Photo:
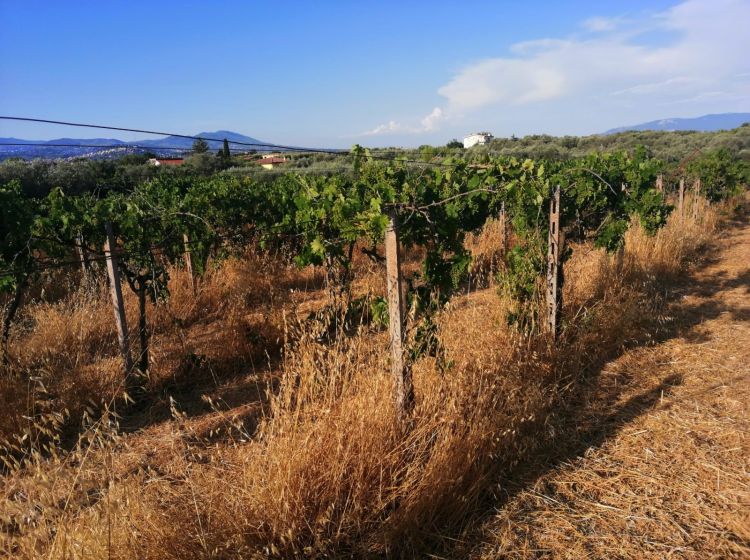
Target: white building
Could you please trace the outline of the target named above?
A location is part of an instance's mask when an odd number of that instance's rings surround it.
[[[465,137],[463,141],[464,148],[469,148],[476,145],[483,144],[487,144],[492,141],[493,137],[492,133],[486,132],[476,132],[478,133],[473,133]]]

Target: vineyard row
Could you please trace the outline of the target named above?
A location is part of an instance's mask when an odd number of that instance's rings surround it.
[[[721,153],[704,154],[683,168],[669,169],[642,149],[633,154],[600,154],[563,162],[491,158],[481,166],[452,158],[447,168],[413,169],[404,162],[382,163],[355,146],[354,173],[329,177],[286,174],[267,186],[220,174],[210,178],[165,177],[145,182],[130,192],[107,191],[70,196],[57,188],[41,199],[25,196],[17,182],[0,186],[1,228],[0,291],[11,293],[3,321],[3,360],[7,360],[8,332],[26,289],[48,269],[77,264],[87,272],[92,262],[105,261],[129,390],[135,395],[148,367],[148,331],[145,320],[147,299],[153,304],[168,296],[168,266],[182,262],[198,277],[207,269],[209,258],[226,255],[250,241],[263,249],[282,246],[291,251],[298,266],[323,266],[337,312],[345,316],[351,303],[352,257],[357,243],[375,260],[386,261],[387,297],[372,304],[387,308],[396,409],[400,417],[407,417],[412,397],[409,365],[419,354],[434,351],[433,318],[462,284],[470,269],[471,256],[464,243],[467,233],[480,230],[490,219],[500,220],[503,233],[503,265],[498,272],[499,284],[516,305],[507,320],[523,331],[541,323],[554,339],[564,328],[561,299],[564,267],[571,241],[591,242],[610,251],[620,251],[626,229],[635,217],[649,234],[658,231],[674,208],[667,200],[673,193],[678,212],[684,212],[686,181],[692,181],[694,191],[713,202],[729,197],[741,189],[741,174],[730,157]],[[137,366],[132,361],[120,279],[138,296],[140,352]],[[410,279],[405,291],[400,262],[402,248],[422,247],[424,256],[419,277]],[[541,284],[547,304],[539,321],[533,303]],[[416,336],[406,341],[406,308],[413,310]],[[512,229],[513,246],[506,246]],[[79,259],[69,260],[73,250]]]

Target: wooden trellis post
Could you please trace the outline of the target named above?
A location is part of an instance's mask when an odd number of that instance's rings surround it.
[[[388,224],[385,235],[386,273],[388,278],[386,283],[388,304],[391,354],[391,370],[394,382],[394,402],[397,416],[401,421],[408,415],[413,399],[413,392],[410,369],[404,362],[404,304],[402,290],[402,280],[400,262],[400,247],[398,233],[397,215],[395,208],[388,211]]]
[[[694,183],[693,188],[694,192],[692,208],[692,215],[693,219],[697,219],[699,211],[700,197],[699,199],[701,188],[701,179],[697,178]]]
[[[562,272],[560,264],[561,249],[560,206],[561,190],[557,184],[550,203],[549,231],[548,244],[546,286],[547,306],[547,330],[555,339],[559,333],[560,325],[560,316],[562,305]]]
[[[187,233],[183,233],[183,241],[184,257],[186,268],[191,280],[191,284],[194,294],[196,290],[196,284],[193,267],[190,246],[190,242]]]
[[[657,192],[662,193],[663,193],[664,190],[663,185],[663,176],[662,174],[658,174],[656,179],[656,183],[655,187]]]
[[[684,205],[685,183],[685,179],[681,178],[679,183],[678,206],[678,210],[681,216],[684,215]]]
[[[88,272],[89,264],[84,245],[83,235],[79,232],[76,236],[76,241],[75,243],[77,252],[81,266],[82,272],[85,278]]]
[[[123,359],[126,377],[133,371],[133,363],[129,343],[129,336],[119,273],[118,268],[117,256],[114,252],[114,248],[116,243],[111,222],[106,222],[105,226],[107,238],[104,247],[109,284],[118,336],[118,341]]]

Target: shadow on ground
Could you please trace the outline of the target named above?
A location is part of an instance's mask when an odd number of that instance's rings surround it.
[[[697,344],[710,339],[709,333],[701,327],[702,323],[728,313],[734,321],[750,321],[750,308],[727,304],[718,295],[725,292],[744,288],[744,293],[750,293],[750,268],[733,277],[721,270],[711,273],[705,271],[719,261],[719,242],[735,236],[738,229],[747,227],[749,208],[745,208],[720,232],[716,242],[705,249],[693,273],[670,281],[661,306],[672,319],[666,322],[648,321],[642,326],[643,338],[622,345],[619,352],[599,355],[596,360],[587,364],[579,378],[557,405],[561,408],[554,415],[554,437],[542,443],[515,468],[498,474],[496,483],[502,490],[499,494],[487,495],[475,518],[467,519],[462,532],[447,533],[447,538],[427,541],[432,543],[424,552],[447,558],[467,557],[482,540],[481,528],[493,517],[495,512],[519,493],[532,486],[547,473],[582,456],[590,449],[601,447],[635,419],[659,406],[665,396],[682,383],[682,376],[666,371],[657,384],[624,400],[625,393],[629,387],[627,372],[618,372],[618,380],[605,380],[603,374],[607,364],[621,355],[629,348],[649,346],[679,337]],[[644,357],[648,367],[661,367]],[[631,371],[638,363],[627,366]],[[543,429],[536,425],[537,432],[542,433]]]

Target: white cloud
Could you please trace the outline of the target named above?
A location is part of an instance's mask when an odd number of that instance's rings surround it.
[[[623,24],[629,21],[622,17],[615,17],[607,18],[609,17],[594,16],[582,22],[582,26],[588,30],[594,32],[600,32],[613,31],[618,28]]]
[[[444,116],[443,111],[440,107],[435,107],[432,112],[422,119],[421,122],[422,127],[425,131],[429,131],[433,130],[438,127],[439,123],[443,120]]]
[[[656,82],[640,84],[612,92],[612,95],[647,95],[662,92],[675,92],[681,89],[689,89],[706,83],[705,80],[695,77],[679,76],[672,78]]]
[[[420,126],[407,126],[397,121],[392,120],[387,123],[379,125],[371,130],[361,134],[358,136],[373,136],[400,133],[407,134],[418,134],[432,131],[436,129],[444,118],[443,110],[439,107],[435,107],[428,115],[421,119]]]
[[[570,85],[569,77],[559,63],[557,54],[568,52],[568,46],[536,54],[532,68],[524,59],[490,59],[471,66],[465,69],[447,84],[438,89],[438,93],[448,99],[449,111],[473,109],[500,102],[521,103],[546,100],[564,94]]]
[[[392,122],[375,128],[370,134],[403,133],[423,133],[437,130],[447,123],[457,125],[468,121],[497,122],[498,115],[519,121],[525,114],[528,120],[538,119],[545,113],[561,119],[560,111],[580,113],[575,117],[584,117],[594,105],[601,112],[637,107],[659,107],[672,101],[683,103],[681,111],[689,110],[688,104],[693,102],[695,111],[721,109],[719,101],[729,99],[739,105],[743,97],[750,103],[750,83],[744,78],[750,71],[750,36],[747,32],[747,24],[750,20],[750,0],[687,0],[661,13],[625,18],[592,17],[582,22],[583,27],[593,33],[562,38],[540,38],[512,45],[510,56],[484,59],[464,67],[437,91],[446,101],[420,121],[421,125],[404,125]],[[627,32],[620,30],[627,23]]]
[[[510,46],[510,51],[518,55],[530,55],[544,51],[564,48],[570,45],[572,41],[559,39],[544,38],[519,42]]]
[[[713,101],[731,102],[732,101],[747,101],[747,95],[740,95],[724,91],[706,91],[694,96],[682,99],[669,100],[668,105],[681,104],[689,104],[708,100]]]
[[[520,104],[544,101],[571,95],[613,93],[624,94],[669,93],[672,87],[682,95],[687,89],[696,95],[703,89],[728,81],[741,70],[749,68],[750,64],[744,54],[750,44],[745,28],[750,18],[750,2],[736,0],[690,0],[641,23],[644,28],[650,28],[656,22],[661,31],[675,32],[676,36],[668,45],[651,45],[639,41],[639,34],[604,33],[592,38],[527,42],[515,50],[520,56],[485,60],[466,67],[437,91],[447,99],[446,114],[461,112],[499,103]],[[597,20],[599,29],[605,31],[614,27]]]
[[[363,136],[369,136],[385,134],[403,132],[405,128],[398,122],[392,120],[387,123],[379,125],[371,130],[366,132],[361,135]]]

